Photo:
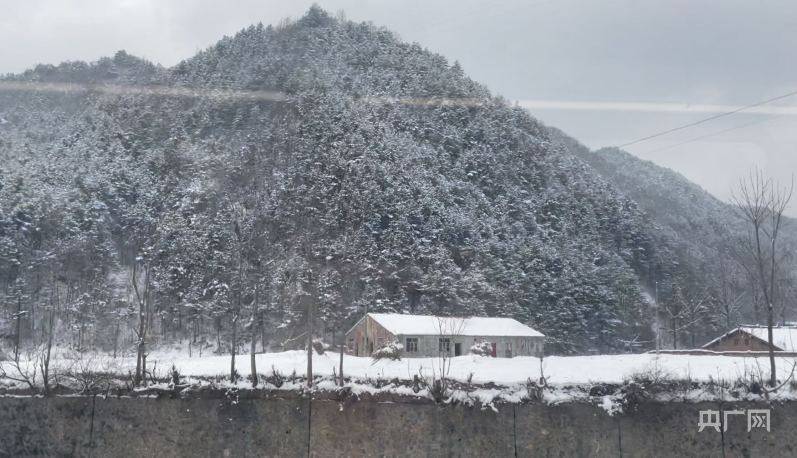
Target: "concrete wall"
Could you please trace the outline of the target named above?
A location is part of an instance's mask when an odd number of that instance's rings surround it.
[[[474,344],[478,342],[496,343],[496,357],[507,357],[507,348],[511,348],[511,356],[541,356],[544,348],[544,337],[515,337],[493,336],[441,336],[419,335],[398,335],[397,340],[406,347],[406,338],[418,338],[418,353],[404,352],[404,357],[435,357],[439,355],[439,339],[442,337],[450,340],[449,356],[455,356],[455,344],[460,343],[462,351],[461,355],[467,355]]]
[[[796,456],[797,438],[792,429],[797,419],[797,404],[758,405],[748,404],[642,404],[636,413],[610,417],[602,409],[587,404],[502,406],[498,412],[460,406],[440,406],[429,403],[356,401],[343,404],[330,400],[261,398],[255,399],[173,399],[77,397],[49,398],[26,398],[0,397],[0,456],[284,456],[599,456]],[[699,409],[727,409],[772,408],[771,433],[759,428],[748,433],[744,417],[732,417],[728,431],[723,434],[710,429],[698,432]]]

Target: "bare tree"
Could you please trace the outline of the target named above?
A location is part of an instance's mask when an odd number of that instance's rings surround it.
[[[245,216],[245,209],[242,205],[235,203],[232,207],[233,230],[235,242],[237,287],[235,289],[235,297],[232,308],[230,354],[230,378],[231,382],[236,383],[238,376],[235,363],[237,344],[237,325],[241,312],[241,305],[244,287],[244,279],[246,275],[244,261],[244,248],[247,243],[252,240],[250,236],[246,241],[242,234],[241,225]]]
[[[343,387],[345,383],[344,376],[344,353],[346,350],[346,338],[345,333],[341,328],[340,332],[341,336],[339,351],[339,386]]]
[[[305,332],[297,336],[291,337],[282,343],[283,347],[293,341],[297,341],[302,338],[306,339],[307,363],[307,386],[311,387],[313,383],[314,320],[315,302],[317,295],[314,272],[311,264],[304,258],[303,263],[293,274],[288,282],[295,287],[295,298],[298,309],[304,311],[304,316],[306,328]],[[305,253],[309,253],[309,244],[305,236],[303,245]]]
[[[307,368],[307,387],[313,387],[313,358],[316,303],[318,299],[318,285],[320,265],[318,261],[318,250],[312,239],[311,230],[317,223],[312,216],[314,209],[308,208],[300,216],[300,227],[308,228],[301,240],[299,248],[300,252],[301,265],[295,278],[297,290],[298,306],[305,312],[306,326]]]
[[[727,331],[738,325],[738,318],[741,312],[743,302],[744,294],[739,292],[730,284],[724,282],[720,284],[719,295],[719,312],[722,319],[722,324]]]
[[[247,327],[250,332],[251,339],[250,346],[250,367],[253,386],[258,385],[255,355],[257,328],[262,325],[259,309],[259,279],[257,270],[262,269],[271,262],[263,264],[261,256],[254,247],[257,229],[254,219],[256,215],[251,212],[242,204],[237,202],[232,205],[232,226],[235,249],[236,277],[236,287],[231,311],[232,315],[230,378],[233,383],[238,377],[235,360],[238,342],[238,322],[244,314],[243,305],[244,297],[251,298],[251,316]],[[247,292],[254,285],[254,291],[251,295]]]
[[[713,290],[717,292],[716,301],[716,310],[720,319],[720,324],[725,330],[729,330],[739,324],[743,305],[746,294],[744,288],[745,279],[740,265],[725,254],[729,251],[733,252],[732,243],[727,246],[723,247],[723,252],[713,258],[712,262],[716,267],[716,275],[712,277]]]
[[[449,375],[451,363],[451,356],[453,341],[463,333],[465,325],[465,319],[453,317],[436,317],[436,324],[438,331],[438,356],[436,364],[432,364],[431,368],[432,372],[429,378],[420,373],[421,378],[436,402],[440,402],[444,400],[449,391]]]
[[[749,239],[745,236],[738,240],[734,240],[734,243],[729,247],[729,251],[734,261],[742,268],[744,275],[745,288],[752,306],[753,320],[756,324],[760,322],[760,312],[762,305],[760,282],[755,260],[749,243]]]
[[[677,349],[678,341],[678,336],[680,332],[689,330],[704,318],[708,309],[708,304],[711,298],[709,294],[705,291],[695,294],[689,291],[684,292],[681,286],[676,285],[670,298],[662,304],[670,325],[667,330],[671,333],[673,349]],[[694,333],[692,342],[694,346]]]
[[[315,296],[309,292],[312,288],[312,274],[308,268],[305,274],[305,278],[302,280],[303,284],[300,298],[305,304],[306,309],[307,339],[307,386],[312,388],[313,382],[313,330],[314,318],[313,313],[315,308],[314,303]]]
[[[259,310],[259,288],[257,285],[255,288],[254,298],[252,302],[252,311],[250,323],[249,325],[251,338],[250,343],[250,370],[252,386],[255,387],[258,385],[258,379],[256,361],[256,349],[257,335],[256,328],[262,327],[262,319]]]
[[[16,330],[14,336],[14,361],[18,362],[19,360],[21,349],[21,343],[22,321],[27,314],[27,312],[22,310],[22,305],[23,287],[21,279],[17,279],[14,284],[16,295],[16,311],[12,316],[15,321]]]
[[[43,382],[44,394],[45,396],[49,395],[52,377],[51,368],[51,359],[56,316],[54,304],[51,303],[49,307],[48,320],[46,327],[46,335],[41,352],[40,366]],[[57,292],[53,295],[57,297]]]
[[[150,319],[150,267],[148,262],[143,262],[143,278],[139,278],[139,264],[144,260],[139,257],[134,261],[131,273],[131,282],[138,307],[138,329],[135,330],[137,339],[137,352],[136,371],[134,377],[134,385],[139,386],[144,379],[146,371],[146,343],[148,326]],[[143,281],[143,286],[139,284]]]
[[[21,357],[17,360],[9,361],[6,365],[0,364],[0,380],[5,379],[20,383],[26,384],[31,391],[37,390],[37,381],[39,374],[41,352],[36,349],[28,352],[25,358]],[[8,368],[12,369],[12,372],[8,372]]]
[[[783,214],[792,198],[794,187],[794,180],[787,186],[781,186],[756,169],[740,181],[738,187],[734,192],[733,199],[739,213],[748,224],[749,228],[747,243],[766,307],[770,366],[770,386],[775,386],[777,382],[773,340],[774,308],[777,281],[779,277],[779,258],[783,256],[779,251],[778,243],[783,220]]]
[[[269,265],[273,264],[273,259],[263,263],[259,257],[256,262],[260,273],[255,282],[254,297],[251,306],[250,333],[251,338],[250,345],[250,369],[253,387],[257,386],[259,382],[259,378],[257,373],[256,352],[258,337],[260,338],[262,352],[266,352],[266,337],[265,333],[267,318],[266,318],[271,298],[272,286],[273,288],[271,273]]]

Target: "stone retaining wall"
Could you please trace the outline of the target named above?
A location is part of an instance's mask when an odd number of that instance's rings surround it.
[[[310,400],[300,397],[232,400],[199,398],[179,399],[75,397],[33,398],[0,397],[0,456],[231,456],[576,456],[796,456],[797,436],[791,432],[797,418],[797,404],[756,405],[747,403],[727,404],[641,404],[636,412],[612,417],[599,408],[588,404],[501,406],[497,411],[461,406],[439,406],[431,403],[359,401]],[[728,432],[720,433],[710,428],[698,433],[699,410],[727,410],[771,407],[771,432],[759,428],[748,433],[745,416],[730,416]]]

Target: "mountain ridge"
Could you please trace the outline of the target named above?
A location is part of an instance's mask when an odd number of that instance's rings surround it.
[[[652,346],[656,317],[643,293],[659,284],[661,299],[672,293],[667,285],[699,283],[699,267],[681,253],[675,234],[659,234],[654,220],[583,156],[524,110],[512,106],[466,76],[459,66],[370,24],[340,21],[313,7],[302,19],[278,27],[253,25],[168,69],[122,53],[92,65],[79,63],[45,66],[3,80],[84,83],[111,81],[145,90],[69,92],[0,91],[0,158],[0,248],[8,262],[0,264],[7,317],[20,307],[31,340],[43,326],[41,306],[34,298],[47,292],[67,313],[57,315],[61,337],[79,347],[131,341],[137,299],[129,292],[136,269],[145,269],[157,320],[152,320],[153,341],[164,342],[184,336],[215,336],[218,347],[256,333],[238,329],[241,318],[258,324],[263,343],[274,345],[301,332],[312,307],[319,332],[331,339],[364,311],[511,316],[546,333],[552,352],[617,351]],[[272,90],[284,98],[228,97],[218,89],[254,93]],[[196,93],[146,91],[153,86],[194,89]],[[711,332],[711,319],[705,318],[706,329],[690,328],[693,338]]]

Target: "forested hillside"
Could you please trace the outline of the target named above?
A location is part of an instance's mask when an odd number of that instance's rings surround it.
[[[270,348],[299,347],[310,311],[316,334],[335,341],[365,311],[511,316],[546,333],[550,352],[622,351],[633,341],[652,348],[655,312],[645,295],[683,301],[673,284],[702,293],[707,283],[702,270],[713,263],[702,255],[704,239],[687,237],[689,223],[710,230],[699,214],[662,216],[633,185],[610,171],[621,156],[601,153],[602,162],[588,158],[521,109],[513,107],[464,75],[460,66],[373,25],[334,19],[315,6],[301,20],[276,26],[252,26],[171,68],[163,68],[121,52],[97,62],[48,65],[0,79],[0,330],[5,348],[35,344],[53,335],[60,345],[128,352],[143,336],[149,346],[189,339],[226,351],[256,338]],[[714,326],[715,301],[700,322]],[[656,196],[670,191],[668,182]]]
[[[614,148],[590,151],[557,129],[551,128],[551,133],[555,141],[589,164],[593,170],[610,182],[626,196],[636,201],[657,226],[657,230],[679,254],[681,263],[688,267],[688,277],[680,282],[681,287],[690,287],[684,292],[699,297],[707,297],[712,305],[705,313],[712,323],[721,329],[727,329],[740,323],[764,323],[766,301],[761,297],[758,274],[750,269],[750,255],[747,251],[750,226],[735,206],[721,201],[687,179],[673,171],[635,157],[624,151]],[[794,288],[797,262],[792,253],[797,245],[797,226],[794,220],[788,218],[784,223],[778,256],[781,266],[775,306],[778,323],[794,318],[793,304],[797,294]]]

